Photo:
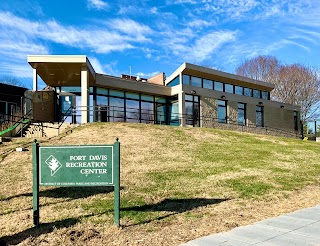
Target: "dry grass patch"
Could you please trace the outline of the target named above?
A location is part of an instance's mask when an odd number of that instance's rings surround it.
[[[113,191],[108,187],[89,187],[85,188],[67,187],[41,187],[40,200],[40,219],[42,224],[39,230],[32,227],[32,193],[31,150],[20,153],[14,152],[5,157],[0,163],[0,204],[0,238],[10,244],[37,245],[176,245],[197,237],[226,230],[262,219],[316,204],[320,200],[319,187],[320,168],[318,161],[320,154],[318,144],[296,140],[264,136],[262,139],[253,134],[217,130],[213,129],[185,128],[152,125],[117,123],[93,123],[73,129],[72,133],[53,138],[49,141],[42,140],[44,145],[110,144],[119,136],[121,145],[121,229],[113,227]],[[14,144],[10,142],[1,150],[13,148]]]

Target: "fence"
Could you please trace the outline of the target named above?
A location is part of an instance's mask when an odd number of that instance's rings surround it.
[[[79,106],[69,111],[68,115],[64,115],[67,119],[67,116],[72,123],[80,123],[81,111],[89,111],[89,122],[126,122],[171,125],[178,126],[184,123],[186,126],[201,127],[213,128],[231,130],[261,134],[287,137],[294,138],[302,138],[302,134],[297,131],[291,130],[293,131],[265,126],[263,127],[258,127],[252,124],[247,124],[243,125],[228,118],[222,120],[217,118],[203,117],[196,117],[190,114],[181,115],[177,113],[166,113],[151,109],[145,109],[129,108],[113,106],[97,106],[81,107]]]

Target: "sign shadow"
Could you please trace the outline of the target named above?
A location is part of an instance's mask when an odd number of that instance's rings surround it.
[[[198,198],[176,199],[169,198],[155,204],[147,204],[139,206],[135,206],[123,208],[121,208],[121,211],[130,211],[151,212],[155,212],[166,211],[171,213],[161,216],[157,216],[156,218],[142,221],[138,223],[133,224],[126,226],[132,226],[136,225],[149,223],[156,220],[161,220],[170,216],[189,211],[199,207],[210,205],[218,204],[225,201],[230,199],[218,199]]]
[[[80,219],[78,218],[69,218],[67,219],[66,219],[49,223],[43,223],[42,222],[41,227],[35,227],[29,228],[25,230],[10,236],[7,236],[0,238],[0,244],[1,246],[12,245],[16,245],[22,242],[31,236],[35,238],[43,234],[46,234],[52,232],[55,228],[58,229],[71,226],[74,225],[80,221]]]

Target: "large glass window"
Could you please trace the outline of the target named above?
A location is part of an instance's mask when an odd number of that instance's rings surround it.
[[[242,95],[244,95],[243,87],[239,86],[235,86],[235,94]]]
[[[252,91],[254,91],[250,88],[244,88],[244,94],[245,96],[252,97]]]
[[[148,102],[141,102],[141,122],[144,123],[154,123],[154,103]]]
[[[225,92],[232,93],[234,93],[234,86],[230,84],[225,84]]]
[[[188,75],[183,74],[183,76],[182,80],[183,84],[188,85],[190,85],[190,76]]]
[[[159,124],[166,124],[166,105],[161,103],[156,103],[156,123]]]
[[[264,121],[263,110],[263,106],[256,106],[256,126],[259,127],[264,127]]]
[[[180,78],[178,75],[177,77],[167,84],[167,86],[172,87],[180,84]]]
[[[110,96],[124,97],[124,92],[122,91],[110,90],[109,93]]]
[[[246,125],[246,104],[242,103],[238,103],[238,125]]]
[[[169,123],[170,125],[177,126],[179,125],[179,106],[178,101],[171,101],[169,107],[169,112],[170,116]]]
[[[126,121],[129,122],[140,122],[140,112],[139,107],[140,109],[139,101],[134,100],[126,99]]]
[[[261,91],[259,90],[255,90],[254,88],[253,93],[253,97],[257,98],[261,98]]]
[[[200,110],[199,106],[199,96],[189,95],[185,95],[185,99],[186,117],[186,124],[189,125],[195,126],[199,126],[200,122],[199,119],[200,113],[199,115]]]
[[[224,88],[222,87],[224,87],[222,82],[214,81],[214,90],[219,91],[223,91]]]
[[[262,92],[262,99],[269,100],[270,99],[269,94],[269,92],[263,91]]]
[[[226,123],[227,117],[227,102],[223,100],[218,100],[218,122],[221,123]]]
[[[118,122],[122,122],[125,120],[125,116],[124,99],[122,98],[117,98],[111,97],[109,98],[110,108],[109,106],[110,114],[109,112],[110,117],[110,121]]]
[[[202,87],[202,79],[197,77],[192,76],[191,79],[191,85],[193,86]]]
[[[101,122],[107,122],[108,120],[108,115],[109,111],[108,104],[108,97],[106,96],[98,96],[97,94],[96,99],[96,108],[95,106],[96,114],[96,121]]]
[[[211,80],[203,79],[203,88],[210,89],[212,90],[213,88],[213,81]]]

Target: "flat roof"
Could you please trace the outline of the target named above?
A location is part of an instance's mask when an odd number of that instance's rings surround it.
[[[229,83],[236,85],[253,88],[262,90],[266,91],[270,91],[274,89],[274,84],[257,80],[233,74],[220,71],[213,69],[192,64],[188,63],[183,63],[178,69],[167,78],[165,84],[169,83],[171,81],[175,78],[181,73],[203,78],[213,80]]]
[[[95,81],[95,72],[87,56],[83,55],[28,55],[27,59],[29,64],[35,69],[37,69],[37,73],[47,85],[52,86],[65,86],[63,85],[72,86],[80,86],[81,82],[80,76],[82,67],[86,67],[89,73],[89,84],[90,86],[94,85]]]

